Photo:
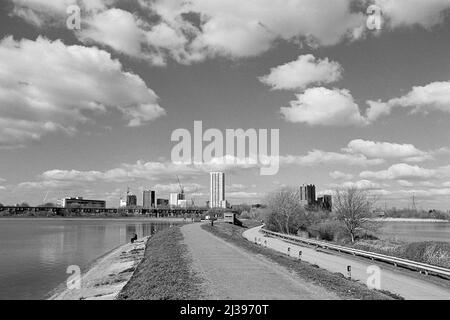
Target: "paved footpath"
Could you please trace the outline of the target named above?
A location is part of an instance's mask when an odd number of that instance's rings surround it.
[[[283,267],[270,261],[263,256],[250,253],[217,237],[202,229],[199,223],[184,225],[181,229],[185,243],[188,247],[193,263],[194,270],[204,279],[205,299],[240,299],[245,300],[258,299],[299,299],[304,300],[327,299],[339,299],[339,297],[323,288],[305,281]]]
[[[257,227],[248,230],[243,233],[244,237],[253,242],[257,239],[257,242],[270,248],[287,254],[287,249],[290,248],[290,255],[298,258],[300,249],[302,252],[302,259],[323,268],[333,272],[339,272],[347,276],[347,266],[351,265],[351,277],[363,283],[366,283],[370,274],[367,267],[375,265],[379,267],[381,272],[380,282],[381,288],[400,295],[406,299],[419,299],[424,300],[429,299],[450,300],[450,290],[445,285],[441,286],[432,283],[409,275],[410,271],[401,271],[385,264],[380,262],[353,258],[348,255],[341,255],[327,251],[317,251],[311,247],[297,245],[275,238],[267,237],[260,232],[261,227]],[[441,280],[445,282],[449,280]]]

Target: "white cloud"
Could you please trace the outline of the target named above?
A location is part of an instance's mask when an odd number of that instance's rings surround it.
[[[171,193],[180,192],[180,187],[178,183],[174,183],[170,184],[157,184],[152,187],[152,190],[155,190],[156,192]],[[188,183],[184,184],[184,182],[182,185],[185,192],[188,193],[195,193],[199,191],[200,190],[205,189],[202,185],[195,183]]]
[[[429,181],[414,181],[402,180],[398,180],[397,182],[400,186],[409,188],[416,187],[434,187],[436,186],[433,182]]]
[[[371,171],[364,171],[360,173],[360,177],[365,179],[388,180],[426,180],[436,177],[437,171],[433,169],[428,169],[420,167],[416,165],[411,165],[403,163],[393,165],[386,170],[378,171],[377,172]]]
[[[353,10],[355,2],[351,0],[295,0],[291,1],[279,0],[214,0],[193,0],[189,1],[171,0],[137,1],[141,6],[139,16],[133,15],[133,21],[123,13],[116,15],[102,13],[113,8],[120,1],[112,0],[11,0],[14,4],[13,13],[31,23],[41,27],[55,25],[62,26],[65,22],[67,5],[76,3],[82,6],[85,30],[79,33],[81,39],[88,34],[98,43],[110,46],[116,50],[135,56],[141,47],[143,55],[153,64],[164,64],[169,56],[180,63],[189,63],[216,56],[224,56],[234,58],[257,56],[269,50],[280,40],[325,46],[334,45],[346,39],[355,39],[364,38],[366,19],[365,10],[368,4],[362,0],[356,2],[362,10]],[[448,0],[403,0],[376,0],[389,24],[385,30],[418,24],[428,28],[442,22],[444,10],[449,8]],[[113,16],[118,18],[109,29],[103,27]],[[196,23],[185,16],[195,14]],[[118,32],[118,38],[114,39],[114,32]],[[122,31],[119,25],[125,26]],[[123,37],[128,34],[129,40]]]
[[[332,179],[337,180],[349,180],[353,179],[353,175],[351,174],[345,173],[338,171],[332,171],[334,172],[330,172],[329,175]]]
[[[331,90],[323,87],[318,87],[305,90],[305,92],[297,95],[297,100],[291,102],[291,107],[282,107],[280,110],[286,121],[297,123],[305,123],[313,126],[317,125],[330,126],[362,126],[367,124],[366,119],[361,115],[358,107],[349,91],[344,89],[335,89]]]
[[[248,192],[240,191],[238,192],[227,192],[227,194],[226,195],[228,199],[251,199],[256,200],[261,198],[265,196],[264,195],[263,193],[253,192]]]
[[[109,46],[115,50],[132,56],[139,57],[142,55],[141,44],[144,39],[144,34],[138,24],[138,20],[130,12],[120,9],[112,8],[91,16],[83,20],[83,28],[78,33],[80,40],[84,42],[94,41],[94,42]]]
[[[39,36],[35,41],[24,39],[16,42],[12,37],[7,37],[0,41],[0,103],[2,107],[0,111],[0,146],[22,145],[31,140],[39,140],[46,134],[57,131],[74,133],[78,125],[90,121],[112,108],[120,111],[129,122],[130,126],[142,124],[165,114],[165,110],[158,105],[158,97],[139,76],[122,70],[122,66],[119,61],[111,59],[110,54],[99,49],[80,46],[67,46],[59,40],[51,41]]]
[[[247,189],[248,189],[248,187],[242,184],[233,184],[229,185],[226,185],[226,189],[225,187],[227,193],[230,192],[236,192],[241,191]]]
[[[369,180],[360,180],[355,182],[349,181],[344,183],[340,185],[336,185],[336,187],[341,188],[347,189],[350,188],[355,188],[363,190],[378,190],[383,188],[387,186],[386,185],[373,182]]]
[[[356,139],[349,142],[346,148],[343,148],[343,151],[354,154],[362,154],[370,158],[381,158],[385,159],[394,158],[403,158],[407,161],[411,161],[411,162],[431,159],[432,158],[431,154],[417,149],[414,145],[410,144],[400,144],[387,142],[383,142],[371,141],[359,139]]]
[[[314,151],[309,151],[307,155],[303,156],[296,156],[290,155],[284,156],[280,156],[280,164],[313,165],[322,164],[329,165],[355,165],[360,166],[377,165],[385,163],[383,159],[369,159],[363,155],[357,155],[341,153],[333,152],[328,152],[320,150],[312,150]]]
[[[260,81],[278,90],[283,89],[288,90],[303,89],[313,84],[323,84],[336,82],[342,77],[342,68],[340,64],[336,62],[327,60],[329,58],[321,59],[317,59],[311,54],[298,56],[297,60],[276,67],[271,69],[269,74],[259,78]]]
[[[450,82],[434,82],[424,86],[416,86],[407,94],[399,98],[390,99],[388,102],[374,101],[368,101],[369,107],[367,114],[369,120],[373,121],[384,115],[389,115],[394,107],[400,107],[412,109],[412,112],[421,112],[438,111],[446,113],[450,113]]]
[[[429,0],[425,1],[421,0],[405,0],[401,1],[395,0],[375,0],[375,4],[381,7],[384,16],[388,17],[390,27],[393,28],[418,24],[426,28],[428,28],[441,23],[444,21],[444,11],[450,9],[450,2],[447,0]]]

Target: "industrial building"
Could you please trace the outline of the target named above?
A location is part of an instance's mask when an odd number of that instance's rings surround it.
[[[315,185],[309,184],[311,185],[307,185],[303,184],[305,185],[300,186],[300,200],[303,205],[308,205],[310,206],[315,205],[316,201],[316,196]]]
[[[179,206],[179,201],[185,200],[185,194],[183,193],[170,193],[169,201],[169,205],[172,207],[176,207]]]
[[[119,207],[122,208],[127,206],[127,201],[128,200],[124,199],[121,198],[119,202]]]
[[[106,201],[102,200],[93,200],[83,199],[83,197],[68,197],[61,199],[57,200],[57,206],[65,208],[106,208]]]
[[[225,197],[225,176],[224,172],[210,172],[210,199],[209,204],[210,208],[228,208],[228,203]]]
[[[127,192],[126,205],[128,207],[137,206],[137,199],[136,195],[128,193]]]
[[[155,191],[151,190],[144,190],[143,193],[143,208],[147,208],[145,209],[151,208],[155,208],[156,206],[156,196]]]
[[[328,211],[332,211],[332,196],[330,195],[324,195],[322,196],[317,198],[317,200],[316,205],[321,209]]]
[[[163,199],[159,198],[156,200],[156,204],[158,208],[161,207],[165,207],[169,206],[169,200],[167,199]]]

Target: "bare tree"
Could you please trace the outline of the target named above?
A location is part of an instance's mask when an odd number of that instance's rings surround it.
[[[290,187],[286,187],[273,192],[268,195],[267,206],[269,213],[266,220],[266,224],[280,232],[288,233],[294,232],[307,225],[307,217],[304,209],[300,201],[300,193],[294,188]]]
[[[358,233],[362,231],[374,231],[378,225],[369,219],[372,217],[371,212],[377,199],[364,190],[353,187],[346,189],[338,189],[335,193],[335,198],[333,201],[333,207],[338,220],[342,222],[346,231],[350,237],[353,243]]]

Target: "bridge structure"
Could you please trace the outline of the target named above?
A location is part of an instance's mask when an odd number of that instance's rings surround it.
[[[36,214],[50,213],[57,215],[83,214],[98,215],[106,214],[117,215],[144,215],[150,217],[182,217],[187,215],[190,216],[197,216],[205,214],[210,209],[201,207],[189,208],[102,208],[94,207],[90,208],[86,207],[30,207],[4,206],[0,208],[0,214],[18,215],[27,213]]]

